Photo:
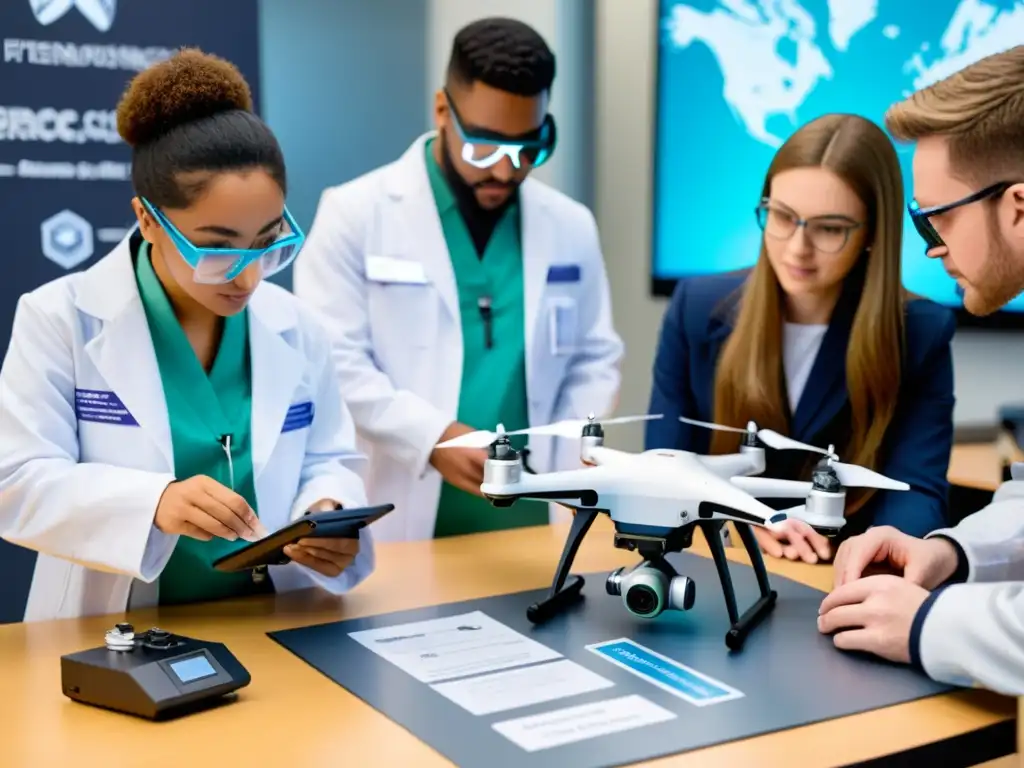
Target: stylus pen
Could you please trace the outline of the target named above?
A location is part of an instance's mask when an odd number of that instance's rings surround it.
[[[235,491],[235,486],[232,455],[231,448],[231,442],[232,436],[229,434],[225,434],[220,437],[218,442],[220,443],[225,452],[228,463],[230,490]]]
[[[478,308],[484,325],[485,335],[485,349],[493,349],[492,309],[492,302],[490,296],[479,297],[477,302]]]

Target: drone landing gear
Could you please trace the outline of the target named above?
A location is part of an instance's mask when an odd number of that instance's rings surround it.
[[[546,599],[527,607],[527,619],[536,625],[553,617],[573,603],[583,598],[581,591],[585,581],[582,576],[569,573],[573,561],[584,538],[598,515],[598,511],[582,509],[576,511],[571,526],[551,588]]]
[[[710,548],[722,585],[731,627],[724,639],[729,650],[740,651],[749,632],[761,622],[775,606],[777,593],[770,588],[767,571],[758,544],[748,524],[736,522],[734,524],[749,555],[760,592],[759,598],[741,616],[738,612],[735,592],[720,530],[723,523],[710,521],[699,523]]]

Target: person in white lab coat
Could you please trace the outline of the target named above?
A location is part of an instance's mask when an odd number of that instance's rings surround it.
[[[594,217],[585,207],[530,175],[555,149],[555,124],[547,109],[556,60],[542,38],[528,26],[515,20],[487,18],[468,25],[455,37],[445,85],[435,96],[436,130],[418,138],[397,161],[324,192],[303,256],[294,272],[293,292],[323,316],[331,336],[342,389],[370,459],[367,485],[371,503],[386,499],[396,510],[373,525],[377,540],[412,540],[547,523],[558,513],[543,503],[522,501],[507,510],[491,507],[479,494],[486,452],[481,449],[436,449],[439,442],[476,429],[518,429],[562,419],[605,414],[614,408],[620,383],[621,341],[613,327],[608,283]],[[532,437],[527,463],[537,473],[579,464],[577,443]]]
[[[118,129],[133,151],[132,175],[138,228],[95,265],[44,285],[19,299],[9,349],[0,372],[0,533],[6,540],[39,552],[25,614],[25,621],[113,613],[145,605],[167,605],[316,586],[340,594],[362,581],[374,568],[372,541],[365,529],[360,539],[307,539],[287,550],[292,562],[253,572],[224,575],[210,566],[214,559],[311,511],[366,505],[364,484],[346,460],[356,457],[354,425],[339,395],[326,337],[315,320],[286,290],[260,280],[287,265],[301,246],[302,234],[285,207],[285,166],[275,137],[253,112],[247,83],[229,62],[187,49],[137,75],[117,108]]]
[[[842,544],[835,558],[835,588],[822,603],[818,629],[833,635],[836,647],[873,653],[894,661],[912,664],[937,681],[955,685],[983,687],[1012,696],[1024,693],[1024,469],[1015,465],[1012,480],[999,487],[990,505],[952,526],[917,539],[885,526],[873,529]],[[1024,59],[1024,45],[986,57],[890,108],[886,124],[896,139],[916,142],[913,169],[915,202],[911,204],[911,218],[926,243],[928,257],[937,258],[962,289],[965,309],[978,316],[996,311],[1024,290]],[[867,575],[878,566],[898,573]]]

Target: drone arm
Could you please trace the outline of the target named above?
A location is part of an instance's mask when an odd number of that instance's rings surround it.
[[[585,455],[582,457],[591,464],[596,466],[621,465],[635,460],[636,455],[619,450],[602,446],[591,446],[585,449]]]
[[[801,499],[806,497],[810,492],[813,483],[805,481],[797,481],[772,478],[758,477],[734,476],[729,479],[732,484],[756,498],[786,498]]]
[[[557,502],[573,508],[595,506],[586,502],[599,495],[594,481],[599,480],[597,467],[562,472],[535,474],[523,473],[517,482],[510,484],[483,483],[480,490],[486,497],[501,498],[531,499]]]
[[[758,474],[764,470],[764,454],[762,449],[754,449],[747,453],[740,453],[709,455],[698,455],[699,460],[709,469],[721,477],[746,476]]]

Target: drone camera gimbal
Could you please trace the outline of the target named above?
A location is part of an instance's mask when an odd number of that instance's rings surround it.
[[[665,561],[645,561],[628,570],[625,566],[618,568],[609,575],[606,582],[606,591],[612,596],[621,596],[627,611],[643,618],[654,618],[667,609],[682,611],[688,610],[693,606],[695,598],[695,582],[688,577],[680,575]]]

